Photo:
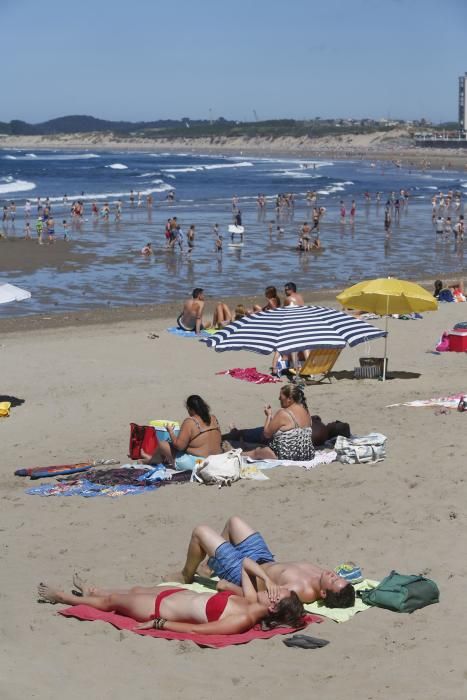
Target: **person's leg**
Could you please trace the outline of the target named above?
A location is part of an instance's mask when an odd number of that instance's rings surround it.
[[[241,542],[248,537],[256,532],[250,525],[243,520],[240,516],[234,515],[229,518],[226,523],[221,534],[223,539],[230,542],[235,545]]]
[[[74,573],[72,581],[74,589],[78,590],[84,596],[103,596],[113,594],[149,594],[156,595],[161,591],[167,588],[173,588],[173,586],[151,586],[147,587],[139,586],[135,586],[130,588],[120,589],[111,588],[113,589],[102,588],[90,584],[77,573]]]
[[[141,450],[141,455],[143,459],[143,464],[153,464],[164,463],[173,466],[174,462],[174,455],[171,444],[167,441],[161,439],[156,450],[152,455],[150,455]]]
[[[41,583],[38,587],[38,594],[42,599],[52,603],[60,603],[74,605],[87,605],[99,610],[106,612],[114,611],[120,614],[125,615],[139,621],[145,621],[150,619],[154,611],[154,593],[146,594],[129,592],[121,593],[112,593],[104,595],[99,595],[77,596],[75,594],[63,592]]]
[[[206,556],[214,556],[218,547],[225,542],[224,538],[216,532],[210,527],[206,525],[198,525],[193,530],[187,552],[186,561],[182,571],[182,576],[185,583],[191,583],[199,566]]]
[[[271,459],[276,460],[277,456],[270,447],[266,446],[256,446],[253,450],[247,451],[243,450],[242,455],[244,457],[250,457],[254,460],[258,460]]]

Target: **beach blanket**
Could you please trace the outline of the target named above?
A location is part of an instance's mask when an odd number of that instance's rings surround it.
[[[441,406],[448,408],[457,409],[460,400],[466,396],[467,396],[467,391],[458,394],[442,397],[438,397],[425,400],[416,400],[408,402],[392,404],[386,406],[387,408],[392,407],[405,406],[418,407]]]
[[[372,607],[363,603],[361,599],[356,598],[353,606],[349,608],[327,608],[321,600],[304,606],[307,612],[325,617],[339,623],[345,622],[351,619],[356,614]],[[353,585],[356,591],[376,587],[379,582],[368,579],[364,579],[362,582]]]
[[[245,458],[246,462],[253,464],[260,470],[265,470],[281,466],[292,467],[300,467],[309,470],[317,467],[323,464],[328,464],[337,460],[337,453],[333,450],[320,450],[315,452],[315,457],[311,460],[294,461],[292,460],[277,460],[271,459],[259,460],[255,460],[250,457]]]
[[[274,636],[295,633],[296,629],[280,627],[265,631],[261,630],[259,624],[244,633],[228,635],[208,635],[181,633],[154,629],[142,630],[134,629],[138,622],[130,618],[110,612],[103,612],[86,605],[77,605],[58,612],[63,616],[76,618],[80,620],[93,621],[104,621],[121,630],[127,630],[140,635],[149,636],[168,640],[191,641],[201,646],[213,648],[220,648],[232,645],[244,644],[256,639],[268,639]],[[323,622],[321,618],[308,613],[305,619],[307,624]]]
[[[169,327],[166,332],[179,336],[189,338],[200,338],[200,336],[208,336],[218,331],[215,329],[205,329],[201,331],[198,335],[193,331],[186,331],[178,327]]]
[[[235,368],[215,373],[218,375],[229,375],[234,378],[257,384],[274,383],[283,381],[279,377],[266,374],[257,371],[255,366],[248,368]]]
[[[107,497],[116,497],[124,495],[139,495],[150,491],[154,491],[171,484],[186,483],[190,481],[191,471],[176,472],[171,478],[159,479],[155,482],[150,480],[154,473],[154,469],[112,469],[110,470],[98,470],[94,475],[95,482],[88,478],[75,478],[71,481],[65,480],[52,484],[45,484],[25,490],[28,495],[51,496],[80,496],[88,498],[100,496]]]
[[[418,320],[423,319],[423,317],[420,313],[414,312],[410,312],[412,313],[400,314],[392,314],[392,318],[398,319],[401,320]]]

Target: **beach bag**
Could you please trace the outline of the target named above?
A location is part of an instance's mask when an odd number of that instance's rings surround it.
[[[358,597],[367,605],[379,607],[391,610],[395,612],[403,612],[410,613],[425,606],[439,602],[439,589],[435,582],[420,575],[402,575],[393,570],[375,589],[357,591]]]
[[[446,330],[442,335],[435,349],[436,349],[437,352],[446,352],[450,350],[450,341],[449,334]]]
[[[220,488],[223,486],[229,486],[234,482],[240,479],[240,470],[242,463],[242,449],[233,449],[228,452],[208,457],[195,467],[192,474],[192,481],[196,481],[209,485],[216,484]]]
[[[158,446],[158,441],[155,428],[151,426],[141,426],[135,423],[130,423],[130,436],[128,456],[132,459],[141,459],[141,449],[147,454],[152,455],[156,450]]]
[[[334,449],[337,454],[337,460],[343,463],[352,464],[359,463],[375,463],[383,460],[386,455],[386,450],[385,445],[387,437],[379,433],[372,433],[365,436],[356,436],[351,438],[347,438],[341,435],[336,438]]]

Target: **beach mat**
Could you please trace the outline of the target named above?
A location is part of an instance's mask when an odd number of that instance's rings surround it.
[[[207,337],[217,332],[217,329],[203,329],[198,335],[193,331],[187,331],[182,329],[178,327],[167,327],[167,332],[181,337],[192,338],[200,338],[201,335]]]
[[[144,630],[133,629],[138,623],[131,618],[114,613],[100,611],[85,605],[78,605],[61,610],[59,614],[85,621],[104,621],[121,630],[127,630],[141,635],[170,640],[192,641],[200,646],[215,648],[220,648],[232,645],[245,644],[256,639],[268,639],[278,634],[283,635],[294,633],[295,629],[283,627],[263,631],[258,624],[252,629],[240,634],[224,635],[208,635],[181,633],[154,629]],[[306,624],[317,623],[322,621],[320,617],[308,614],[306,618]]]

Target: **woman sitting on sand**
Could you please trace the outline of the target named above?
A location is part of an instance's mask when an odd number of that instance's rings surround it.
[[[170,436],[170,441],[161,440],[155,452],[151,455],[141,452],[145,464],[157,464],[162,462],[181,471],[194,468],[197,458],[205,458],[209,456],[222,453],[221,444],[221,431],[217,418],[210,413],[210,409],[206,402],[198,395],[190,395],[185,402],[189,417],[183,421],[178,435],[176,436],[172,425],[168,424],[165,426]]]
[[[254,459],[309,460],[313,459],[315,453],[312,438],[311,418],[308,409],[303,389],[295,385],[287,385],[280,389],[279,399],[281,407],[273,416],[271,405],[267,405],[264,410],[266,418],[263,430],[263,436],[266,441],[266,445],[258,445],[253,449],[242,452],[244,456],[249,456]],[[232,439],[236,438],[235,429],[231,433]],[[236,434],[241,437],[240,430]]]
[[[75,574],[72,585],[82,594],[67,593],[42,583],[38,587],[38,594],[42,600],[52,603],[61,603],[69,605],[86,605],[105,612],[114,612],[131,618],[141,623],[135,629],[155,629],[180,633],[199,634],[238,634],[250,629],[260,622],[265,630],[280,626],[296,628],[304,627],[304,608],[296,593],[273,583],[258,564],[247,557],[243,560],[242,577],[242,594],[235,593],[218,584],[220,592],[197,592],[179,587],[159,586],[150,588],[136,587],[126,590],[109,590],[88,586]],[[264,591],[256,591],[250,576],[262,579],[266,587]]]
[[[254,305],[253,309],[255,312],[262,311],[267,311],[273,309],[280,308],[281,304],[280,298],[278,297],[277,290],[275,286],[268,286],[265,290],[265,295],[267,300],[266,304],[262,307],[258,305]]]

